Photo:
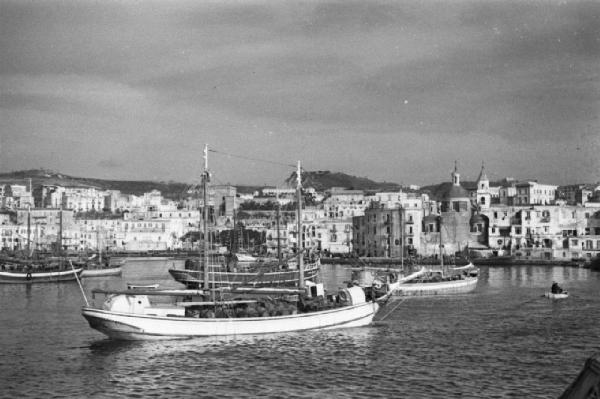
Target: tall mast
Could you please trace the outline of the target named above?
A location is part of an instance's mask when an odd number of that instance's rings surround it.
[[[235,208],[234,207],[233,218],[233,226],[231,239],[230,248],[230,254],[232,254],[238,250],[239,244],[236,238],[237,227],[236,216]],[[243,238],[242,241],[243,243]]]
[[[280,237],[280,207],[279,194],[277,190],[276,191],[277,203],[276,213],[276,217],[277,239],[277,249],[278,263],[281,264],[282,262],[281,248]]]
[[[400,206],[400,214],[401,218],[400,225],[401,229],[400,233],[401,247],[401,269],[403,272],[404,268],[404,239],[405,219],[404,221],[405,215],[404,209],[401,203]]]
[[[101,265],[102,261],[102,247],[101,230],[101,226],[98,226],[97,235],[97,243],[99,258],[99,260],[98,260]]]
[[[28,256],[31,256],[31,222],[30,209],[30,205],[28,205],[27,222],[27,250]]]
[[[439,221],[439,233],[440,235],[439,246],[440,253],[441,267],[443,273],[444,265],[443,253],[442,234],[442,217],[440,214]]]
[[[299,280],[299,288],[304,288],[305,284],[304,279],[303,250],[302,229],[302,206],[301,187],[302,189],[301,180],[301,164],[298,160],[297,169],[297,193],[298,213],[297,224],[298,234],[297,238],[298,244],[298,258]]]
[[[207,189],[209,176],[208,175],[208,146],[209,145],[205,144],[204,149],[204,170],[202,175],[203,193],[203,235],[204,233],[203,248],[204,251],[203,256],[204,280],[204,289],[207,290],[209,289],[209,276],[208,253],[208,200]]]
[[[62,204],[59,211],[59,233],[57,238],[58,242],[58,255],[60,256],[62,253],[62,233],[63,227],[62,212]]]

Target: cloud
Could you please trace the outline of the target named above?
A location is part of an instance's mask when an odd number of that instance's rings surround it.
[[[1,2],[0,69],[0,126],[12,145],[34,139],[34,132],[50,132],[69,145],[71,139],[91,152],[98,144],[119,143],[118,159],[133,151],[130,161],[114,169],[104,156],[93,157],[92,165],[110,168],[111,174],[127,169],[130,176],[142,170],[171,179],[180,173],[178,158],[194,163],[201,142],[216,142],[237,154],[241,150],[265,155],[295,153],[330,170],[355,168],[354,159],[363,156],[367,160],[358,174],[389,173],[377,179],[393,180],[400,155],[417,164],[413,152],[427,160],[467,157],[483,152],[517,166],[543,141],[547,155],[557,155],[574,140],[593,140],[598,129],[600,36],[598,19],[600,2],[471,1],[377,2],[342,1],[278,3],[260,1],[248,2],[103,3],[70,1],[37,3],[9,1]],[[453,142],[451,156],[431,143]],[[431,164],[424,163],[416,173],[431,176]],[[406,152],[410,142],[411,153],[390,156],[389,150]],[[77,159],[77,167],[84,167],[86,158]],[[27,158],[28,146],[18,147]],[[275,175],[267,167],[259,173]],[[561,168],[569,164],[561,157]],[[154,145],[163,151],[150,151]]]
[[[97,116],[104,113],[119,114],[125,112],[130,114],[151,105],[147,94],[121,83],[91,76],[56,74],[32,75],[17,74],[4,76],[0,82],[0,107],[9,108],[27,108],[65,113],[79,113]]]
[[[99,161],[97,165],[102,168],[110,169],[114,169],[121,168],[125,165],[123,161],[117,160],[114,158],[107,158],[109,159],[104,159],[100,161]]]

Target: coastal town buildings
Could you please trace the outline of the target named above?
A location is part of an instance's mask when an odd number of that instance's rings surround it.
[[[246,195],[238,194],[236,188],[230,185],[211,186],[208,193],[209,223],[216,236],[224,232],[238,230],[227,243],[254,252],[275,255],[280,251],[287,255],[294,254],[301,239],[305,248],[327,256],[416,257],[436,257],[468,252],[473,256],[487,257],[509,255],[516,258],[534,260],[590,260],[600,255],[600,193],[598,185],[582,184],[562,186],[506,178],[498,182],[490,181],[483,163],[476,181],[464,185],[456,164],[449,180],[434,193],[416,189],[374,192],[336,187],[321,193],[309,187],[302,192],[305,197],[302,232],[297,232],[296,213],[287,205],[296,201],[294,189],[268,187]],[[107,252],[191,249],[198,245],[196,236],[202,225],[202,194],[191,188],[180,200],[166,199],[158,189],[137,195],[91,187],[65,187],[58,185],[0,184],[2,211],[0,215],[0,233],[2,248],[12,250],[61,248],[70,251],[94,251],[100,249]]]
[[[515,184],[515,187],[517,191],[515,205],[521,205],[536,204],[540,205],[549,204],[554,204],[556,199],[556,191],[559,186],[546,184],[541,184],[535,181],[528,181]]]

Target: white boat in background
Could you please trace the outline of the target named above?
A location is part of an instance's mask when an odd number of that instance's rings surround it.
[[[234,254],[234,258],[239,262],[245,263],[256,262],[258,261],[258,258],[248,254],[238,252]]]
[[[468,278],[460,280],[434,281],[436,280],[421,280],[413,282],[408,282],[399,285],[397,289],[394,291],[394,295],[399,296],[426,296],[445,295],[464,294],[472,292],[476,287],[478,280],[476,277],[468,277]]]
[[[474,291],[477,285],[478,279],[479,269],[470,262],[465,266],[453,267],[444,266],[444,258],[441,228],[441,220],[440,218],[439,249],[440,264],[439,268],[430,267],[429,269],[421,270],[417,276],[403,282],[394,290],[393,294],[397,296],[425,296],[448,295],[465,294]]]
[[[103,259],[102,249],[104,245],[101,235],[101,229],[97,229],[97,240],[98,254],[94,254],[85,261],[84,270],[81,277],[94,277],[117,276],[122,274],[122,267],[126,261],[122,260],[113,261],[110,257],[104,257]]]
[[[68,281],[76,280],[76,276],[82,273],[82,268],[78,268],[76,269],[70,269],[51,271],[0,271],[0,283],[46,283]]]
[[[428,270],[423,268],[415,277],[404,281],[398,285],[392,294],[398,296],[425,296],[446,295],[465,294],[474,291],[477,285],[478,279],[476,270],[479,270],[471,263],[468,265],[450,269],[450,272],[446,272],[442,269],[438,270]]]
[[[136,340],[141,339],[167,339],[197,337],[277,333],[366,326],[371,323],[379,307],[378,302],[366,300],[365,290],[359,287],[344,288],[334,295],[326,294],[322,285],[303,281],[303,254],[301,249],[298,253],[298,266],[299,272],[298,287],[280,289],[276,288],[230,287],[207,287],[209,277],[205,277],[203,290],[169,290],[168,292],[131,290],[123,291],[92,291],[108,295],[101,307],[86,305],[81,312],[91,327],[114,339]],[[298,161],[297,179],[298,209],[298,231],[302,231],[301,198],[301,169]],[[205,164],[203,176],[205,203],[207,190],[206,184],[209,175],[207,161],[208,147],[204,148]],[[169,304],[155,303],[150,299],[157,296],[164,296],[174,298]],[[255,293],[260,296],[253,298],[248,296]],[[205,259],[208,253],[205,240]],[[207,206],[203,212],[207,220]],[[204,271],[207,276],[209,271],[207,266]],[[206,258],[203,265],[209,265]]]
[[[122,265],[107,265],[109,266],[103,265],[91,264],[87,263],[83,271],[80,276],[85,278],[94,277],[117,276],[122,274]]]

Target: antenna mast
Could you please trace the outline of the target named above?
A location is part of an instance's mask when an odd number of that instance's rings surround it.
[[[203,193],[203,235],[204,233],[203,248],[204,251],[203,256],[204,284],[203,288],[208,291],[209,287],[209,276],[208,253],[208,222],[207,224],[208,216],[208,200],[207,189],[209,176],[208,175],[208,146],[209,145],[205,144],[204,149],[204,170],[202,175]]]
[[[299,280],[299,288],[304,288],[305,285],[304,280],[303,249],[302,230],[302,199],[301,190],[302,186],[301,179],[301,164],[298,160],[297,169],[297,191],[298,213],[297,227],[298,229],[298,258]]]

